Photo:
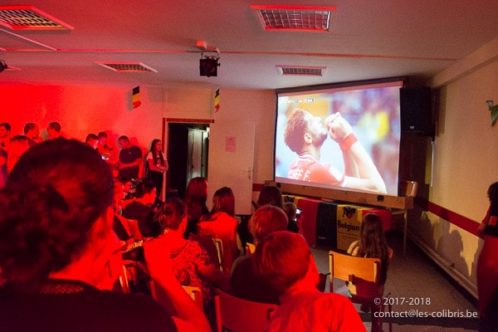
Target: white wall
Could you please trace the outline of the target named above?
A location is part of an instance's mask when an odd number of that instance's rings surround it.
[[[435,140],[434,167],[432,175],[432,186],[429,193],[429,201],[477,222],[481,221],[488,207],[486,192],[489,185],[498,180],[498,125],[491,127],[490,114],[485,101],[492,98],[498,104],[498,38],[433,78],[432,85],[441,89],[441,103],[439,113],[438,133]],[[420,220],[410,220],[410,230],[415,239],[430,252],[443,268],[455,276],[471,293],[476,294],[476,267],[478,254],[482,244],[478,237],[450,223],[446,220],[432,213],[423,212]]]

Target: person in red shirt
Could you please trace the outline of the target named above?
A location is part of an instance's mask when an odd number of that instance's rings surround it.
[[[334,186],[385,193],[386,189],[385,183],[372,160],[357,138],[350,124],[338,112],[329,116],[323,121],[321,117],[314,116],[306,110],[296,109],[290,115],[286,124],[284,135],[284,139],[289,148],[300,157],[290,165],[288,177],[292,179],[310,182],[324,183]],[[340,145],[345,165],[345,173],[341,172],[332,166],[320,163],[321,148],[328,136]]]
[[[331,293],[321,293],[317,288],[319,277],[317,268],[311,252],[305,240],[301,235],[287,231],[276,231],[266,236],[256,248],[254,256],[256,273],[263,281],[279,294],[279,306],[271,317],[266,330],[270,332],[285,331],[312,331],[316,332],[325,331],[343,332],[350,331],[366,331],[358,313],[349,299],[342,295]]]

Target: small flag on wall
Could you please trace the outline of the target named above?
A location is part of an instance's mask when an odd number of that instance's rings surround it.
[[[137,86],[133,88],[132,93],[132,101],[133,109],[137,108],[141,105],[140,96],[140,86]]]
[[[220,109],[220,90],[219,88],[215,91],[214,102],[214,106],[215,112],[218,112]]]

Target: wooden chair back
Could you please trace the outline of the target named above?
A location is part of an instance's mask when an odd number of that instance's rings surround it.
[[[233,296],[222,291],[218,290],[215,296],[216,328],[216,332],[222,332],[224,328],[234,332],[257,332],[264,331],[265,327],[269,320],[272,314],[278,306],[274,304],[269,304],[250,301]]]
[[[370,306],[372,326],[372,331],[377,332],[382,331],[382,318],[374,316],[374,312],[385,310],[383,297],[384,287],[379,283],[379,279],[381,270],[381,260],[377,258],[369,258],[352,256],[332,251],[329,251],[330,287],[333,292],[333,278],[349,282],[348,288],[351,293],[351,302],[366,304]],[[392,324],[389,320],[389,331],[392,332]],[[389,312],[393,308],[389,304]],[[380,298],[380,304],[377,302]]]
[[[377,283],[380,275],[381,261],[377,258],[368,258],[352,256],[346,254],[342,254],[334,251],[329,251],[330,282],[332,287],[334,278],[353,283],[353,284],[362,282]]]

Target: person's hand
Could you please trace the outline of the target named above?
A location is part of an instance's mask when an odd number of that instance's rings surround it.
[[[325,124],[332,139],[333,139],[337,142],[340,142],[350,134],[354,132],[350,124],[344,119],[340,113],[335,113],[326,118]]]

